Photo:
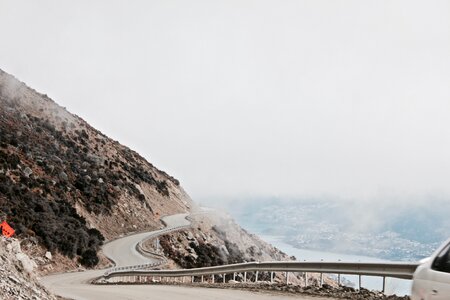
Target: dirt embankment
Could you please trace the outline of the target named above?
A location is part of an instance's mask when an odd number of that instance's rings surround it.
[[[268,291],[280,294],[304,295],[318,297],[328,297],[334,299],[363,300],[408,300],[411,299],[407,296],[386,295],[382,292],[372,291],[362,288],[360,291],[350,287],[341,286],[337,287],[326,284],[322,286],[314,285],[305,286],[278,284],[263,283],[259,284],[238,285],[228,284],[221,288],[236,289],[240,289],[254,291]]]

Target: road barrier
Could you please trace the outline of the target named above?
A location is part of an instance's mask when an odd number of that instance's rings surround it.
[[[419,263],[387,262],[389,263],[371,263],[357,262],[353,263],[343,262],[301,262],[291,261],[289,262],[254,262],[210,267],[190,269],[172,270],[143,270],[144,266],[140,266],[141,269],[137,268],[133,270],[119,270],[103,275],[104,283],[113,283],[108,281],[108,279],[115,278],[133,278],[140,281],[142,277],[159,277],[161,282],[163,278],[169,278],[177,277],[182,278],[187,277],[191,277],[191,282],[195,282],[195,277],[200,277],[202,283],[207,275],[212,278],[211,283],[214,283],[214,277],[218,275],[222,277],[225,283],[225,274],[233,274],[233,279],[235,279],[237,273],[243,273],[244,277],[243,282],[246,282],[247,273],[252,272],[256,272],[256,277],[255,281],[258,281],[258,272],[271,272],[271,282],[273,282],[274,272],[284,272],[287,284],[289,284],[289,273],[296,272],[304,272],[307,279],[308,273],[320,273],[320,286],[323,282],[323,274],[338,274],[338,283],[340,284],[340,275],[359,275],[359,288],[361,288],[361,276],[377,276],[383,278],[383,284],[382,291],[385,292],[386,278],[412,279],[414,271],[415,271]]]

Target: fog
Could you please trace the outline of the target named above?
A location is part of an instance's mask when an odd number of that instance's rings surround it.
[[[250,0],[160,1],[10,1],[0,0],[0,67],[80,116],[109,136],[138,151],[152,163],[176,177],[194,199],[213,202],[231,198],[280,197],[316,197],[347,200],[426,201],[432,197],[448,200],[450,171],[450,1],[337,1],[333,0],[287,1]]]

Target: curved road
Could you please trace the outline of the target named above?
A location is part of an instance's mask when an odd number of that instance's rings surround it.
[[[320,298],[314,298],[285,295],[275,295],[235,290],[213,289],[165,285],[93,285],[89,283],[93,278],[98,277],[104,274],[106,270],[94,270],[89,271],[49,275],[42,278],[41,283],[55,294],[69,299],[90,300],[108,299],[109,300],[121,300],[125,299],[136,300],[152,299],[153,300],[167,300],[165,299],[178,300],[193,299],[200,300],[214,299],[221,300],[253,300],[298,299],[311,299],[320,300]],[[107,257],[114,261],[117,267],[150,263],[152,260],[141,255],[136,249],[136,244],[151,234],[155,234],[162,230],[157,231],[135,234],[109,242],[103,246],[102,250]],[[180,226],[189,225],[190,223],[186,218],[187,214],[178,214],[163,218],[168,228],[172,228]]]

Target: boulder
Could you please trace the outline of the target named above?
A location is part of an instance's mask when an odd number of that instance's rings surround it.
[[[15,254],[17,259],[21,264],[26,273],[32,274],[34,269],[35,268],[37,267],[36,263],[32,260],[25,254],[21,252]]]
[[[47,251],[44,256],[46,258],[49,260],[52,260],[52,256],[51,252]]]
[[[23,172],[24,176],[28,178],[29,176],[33,174],[33,172],[31,168],[27,167],[23,170]]]
[[[13,253],[15,254],[21,252],[21,249],[20,244],[18,240],[13,240],[11,243],[7,244],[6,248],[7,248],[8,251]]]
[[[68,181],[68,176],[63,170],[59,175],[60,180],[64,181]]]

